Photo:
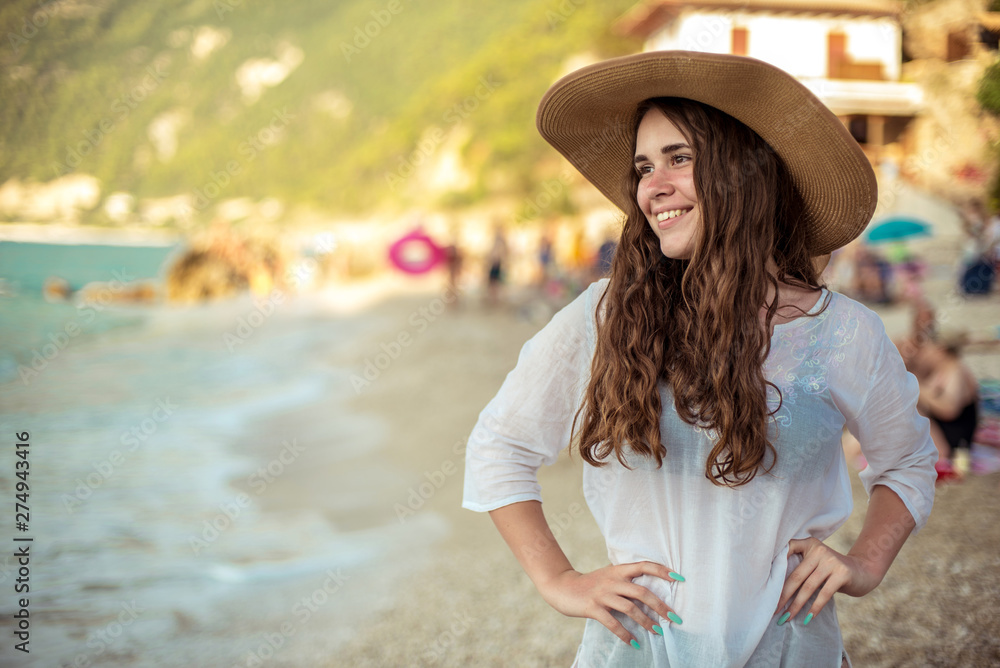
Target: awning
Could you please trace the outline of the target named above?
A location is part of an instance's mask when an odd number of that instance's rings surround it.
[[[819,79],[803,79],[800,81],[818,97],[837,115],[856,115],[913,116],[924,106],[923,90],[917,84],[905,82]]]

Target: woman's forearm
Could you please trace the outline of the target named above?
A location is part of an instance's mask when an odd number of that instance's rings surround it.
[[[914,520],[898,495],[885,485],[876,485],[872,490],[869,506],[861,532],[847,555],[843,555],[814,537],[790,540],[789,554],[802,554],[802,560],[787,578],[775,612],[782,610],[787,603],[792,602],[786,613],[779,618],[778,625],[794,617],[802,610],[810,597],[815,596],[804,624],[822,609],[837,592],[856,597],[864,596],[879,585],[905,541],[915,526]]]
[[[663,635],[663,619],[675,624],[683,623],[680,616],[649,590],[632,582],[639,576],[648,575],[671,580],[684,580],[664,565],[649,561],[607,566],[585,574],[575,571],[551,532],[538,501],[527,501],[509,505],[489,512],[499,531],[544,600],[556,610],[567,616],[595,619],[625,643],[639,650],[641,644],[613,613],[623,613],[649,632]],[[660,616],[656,620],[637,606],[638,601]]]
[[[572,570],[572,566],[557,542],[544,516],[540,501],[524,501],[499,508],[489,513],[498,530],[530,579],[539,588],[554,577],[567,571]]]
[[[876,485],[872,491],[863,527],[848,555],[863,561],[877,579],[876,584],[882,580],[905,541],[915,527],[915,521],[898,495],[885,485]],[[850,595],[859,595],[848,591],[844,591]]]

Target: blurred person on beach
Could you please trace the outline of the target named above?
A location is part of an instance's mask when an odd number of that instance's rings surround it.
[[[863,302],[877,304],[886,304],[892,301],[889,285],[891,270],[890,264],[878,251],[868,246],[862,245],[856,249],[854,254],[855,268],[853,272],[854,283],[852,293],[854,297]]]
[[[594,280],[610,275],[612,263],[617,247],[617,241],[609,234],[599,248],[594,264]]]
[[[919,300],[913,304],[913,318],[910,334],[894,341],[908,371],[917,378],[919,385],[918,410],[930,419],[931,434],[939,453],[936,469],[939,481],[944,482],[953,478],[963,480],[970,470],[970,448],[978,423],[979,383],[973,372],[961,359],[960,351],[967,339],[964,332],[952,331],[939,334],[934,309],[927,300]]]
[[[509,248],[502,223],[497,222],[494,227],[494,238],[487,259],[488,272],[487,277],[487,304],[492,307],[499,304],[502,286],[505,281],[505,273],[509,258]]]
[[[933,346],[937,333],[936,314],[930,302],[925,299],[919,299],[912,304],[913,313],[910,332],[905,336],[893,341],[908,371],[912,373],[919,379],[918,371],[922,366],[921,358],[924,351]]]
[[[449,294],[453,295],[453,300],[448,304],[456,308],[459,304],[459,286],[464,256],[459,242],[460,236],[457,226],[451,230],[451,242],[443,248],[445,266],[447,273],[447,290]]]
[[[994,213],[989,219],[985,229],[984,238],[984,243],[986,250],[985,254],[992,263],[995,271],[1000,271],[1000,214]]]
[[[540,104],[536,120],[541,134],[626,215],[610,276],[592,284],[524,345],[516,366],[481,414],[468,442],[463,507],[487,513],[545,601],[564,615],[587,618],[576,666],[848,666],[832,595],[864,596],[879,585],[907,537],[926,523],[933,502],[936,452],[927,419],[917,412],[918,388],[874,312],[818,283],[829,253],[859,236],[877,206],[873,168],[841,122],[795,79],[773,66],[740,56],[666,51],[623,57],[585,67],[554,83]],[[582,456],[584,496],[607,543],[610,566],[578,573],[563,552],[542,511],[537,470],[569,445]],[[845,555],[823,542],[850,516],[853,502],[840,438],[844,427],[857,436],[869,465],[859,475],[871,498],[862,529]]]
[[[589,268],[588,262],[589,256],[587,245],[585,232],[582,228],[578,228],[572,236],[569,258],[572,269],[579,274],[584,274],[588,272]]]
[[[961,210],[961,219],[966,238],[963,254],[960,288],[964,294],[975,295],[989,294],[992,290],[997,271],[996,262],[997,245],[1000,240],[993,237],[996,229],[991,222],[985,206],[981,200],[976,199],[967,203]]]
[[[540,289],[544,290],[552,274],[554,263],[553,235],[551,226],[546,226],[542,231],[539,241],[538,250],[538,285]]]
[[[927,273],[926,262],[911,250],[905,241],[897,241],[889,246],[885,253],[885,258],[889,262],[890,290],[891,301],[914,304],[924,299],[923,281]]]
[[[918,409],[931,420],[931,434],[939,453],[937,468],[939,479],[944,481],[952,477],[962,480],[969,474],[971,459],[971,445],[978,425],[979,383],[973,372],[962,360],[960,350],[966,339],[963,332],[950,332],[923,346],[914,366],[914,373],[918,379],[920,387]]]
[[[989,215],[985,205],[982,200],[974,198],[965,202],[959,206],[960,221],[962,229],[966,236],[966,252],[976,255],[982,252],[982,248],[989,226]]]

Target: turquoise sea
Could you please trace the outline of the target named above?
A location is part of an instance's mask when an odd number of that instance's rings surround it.
[[[77,304],[72,298],[64,302],[50,302],[43,298],[42,288],[46,280],[55,277],[65,280],[73,291],[93,282],[125,281],[160,278],[165,264],[176,250],[175,246],[80,245],[0,241],[0,383],[18,377],[18,366],[31,367],[32,360],[37,354],[44,361],[65,338],[85,340],[115,327],[134,326],[142,321],[147,309],[127,307]],[[67,327],[80,332],[72,337],[65,333]]]

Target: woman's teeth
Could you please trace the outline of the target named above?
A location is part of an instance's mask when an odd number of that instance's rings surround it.
[[[661,222],[678,216],[689,210],[687,209],[676,209],[678,210],[673,210],[662,212],[656,215],[657,221]]]

